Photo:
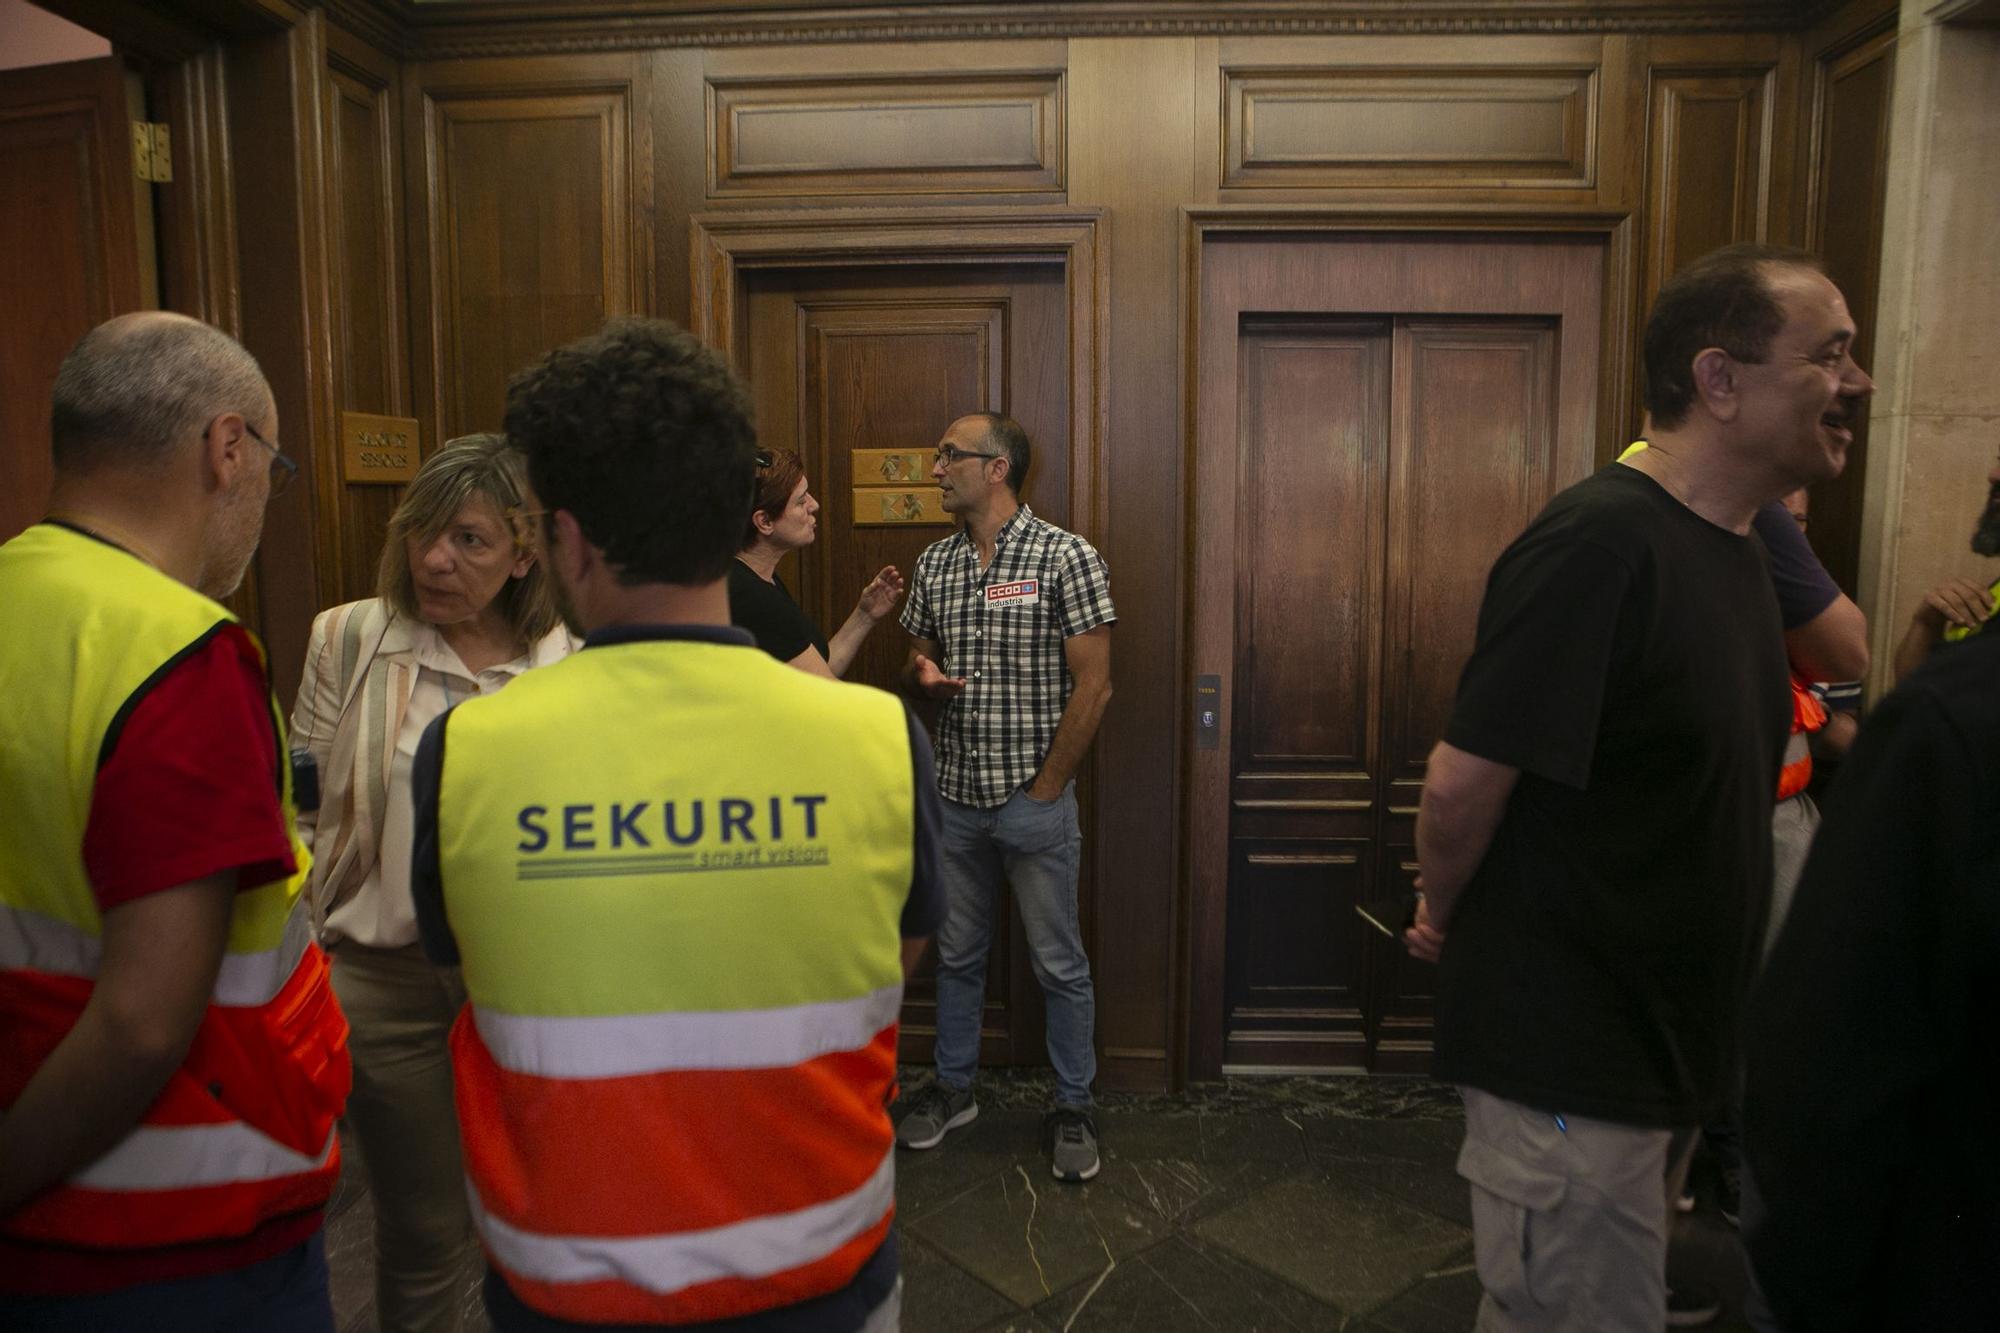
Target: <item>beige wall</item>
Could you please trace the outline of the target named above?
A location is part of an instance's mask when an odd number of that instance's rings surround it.
[[[1897,46],[1875,375],[1879,386],[1873,409],[1860,594],[1873,622],[1872,697],[1889,687],[1892,651],[1928,588],[1952,574],[1988,581],[2000,575],[2000,562],[1973,557],[1966,544],[1987,492],[1986,474],[2000,454],[2000,368],[1993,351],[1993,332],[2000,319],[2000,110],[1992,91],[2000,86],[2000,27],[1951,21],[1974,7],[1954,0],[1946,4],[1905,3]]]

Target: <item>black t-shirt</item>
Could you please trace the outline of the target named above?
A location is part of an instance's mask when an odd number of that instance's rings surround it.
[[[1840,596],[1840,590],[1813,552],[1804,532],[1781,501],[1772,501],[1760,509],[1753,520],[1753,530],[1764,544],[1784,629],[1793,630],[1815,619]]]
[[[731,623],[750,632],[759,647],[780,661],[789,663],[808,647],[816,648],[823,659],[828,657],[828,644],[813,621],[801,610],[781,581],[766,582],[740,560],[732,560],[728,577]]]
[[[1446,739],[1457,749],[1522,770],[1492,844],[1457,904],[1440,963],[1436,1065],[1438,1076],[1542,1109],[1659,1128],[1694,1125],[1720,1107],[1734,1056],[1735,1024],[1769,906],[1772,804],[1792,710],[1779,615],[1760,542],[1709,524],[1637,469],[1615,464],[1560,494],[1494,564]]]

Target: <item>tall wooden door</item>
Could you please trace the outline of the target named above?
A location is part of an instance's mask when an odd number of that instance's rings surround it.
[[[1070,359],[1065,271],[1059,263],[999,262],[901,267],[841,267],[759,270],[747,275],[738,364],[745,369],[756,402],[760,441],[800,452],[812,492],[821,504],[818,539],[779,570],[808,613],[829,635],[846,619],[863,584],[886,563],[909,575],[921,550],[954,531],[929,480],[930,455],[945,427],[958,416],[983,409],[1007,412],[1022,423],[1035,447],[1023,497],[1043,519],[1070,527]],[[981,1057],[989,1065],[1045,1063],[1040,994],[1010,900],[1001,902],[1006,928],[997,932],[988,974]],[[928,1059],[936,1030],[933,965],[928,961],[907,987],[902,1031],[905,1058]],[[878,625],[846,677],[886,688],[901,670],[910,640],[892,618]]]
[[[113,315],[141,308],[142,291],[126,88],[122,62],[113,57],[0,72],[0,309],[6,312],[0,359],[0,540],[7,539],[42,517],[52,476],[49,433],[50,394],[59,360],[83,333]]]
[[[1197,872],[1205,849],[1223,882],[1219,1065],[1229,1071],[1340,1068],[1415,1071],[1428,1066],[1432,968],[1414,963],[1360,918],[1355,906],[1407,887],[1415,872],[1414,818],[1427,752],[1444,727],[1491,561],[1558,488],[1588,471],[1594,448],[1601,247],[1592,243],[1354,237],[1211,244],[1204,252],[1197,472],[1197,660],[1223,668],[1222,740],[1208,760],[1197,750],[1196,789],[1221,797],[1194,810]]]

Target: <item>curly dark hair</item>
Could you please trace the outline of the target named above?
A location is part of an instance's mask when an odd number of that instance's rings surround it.
[[[1720,348],[1740,363],[1759,364],[1769,355],[1771,343],[1784,326],[1784,313],[1772,291],[1769,272],[1775,268],[1800,268],[1825,273],[1823,262],[1808,251],[1782,246],[1743,242],[1710,252],[1675,273],[1659,290],[1643,336],[1644,402],[1656,428],[1671,429],[1681,424],[1695,400],[1693,361],[1705,348]]]
[[[698,586],[722,578],[738,549],[752,498],[756,450],[751,400],[722,358],[680,327],[663,320],[629,319],[552,351],[510,381],[504,421],[506,437],[526,454],[531,484],[546,510],[568,510],[626,584],[657,582]]]

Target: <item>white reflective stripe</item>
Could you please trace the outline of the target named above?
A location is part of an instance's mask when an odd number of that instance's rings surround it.
[[[291,1150],[244,1122],[229,1123],[187,1126],[139,1126],[93,1164],[69,1178],[69,1185],[107,1191],[165,1190],[278,1179],[304,1174],[327,1164],[337,1141],[331,1129],[325,1147],[316,1157]]]
[[[310,917],[302,894],[292,907],[280,943],[275,949],[253,953],[225,954],[213,989],[213,1003],[224,1006],[258,1007],[272,1000],[292,976],[312,940]]]
[[[30,969],[50,974],[94,979],[101,969],[101,939],[72,924],[22,908],[0,905],[0,970]],[[221,1006],[256,1007],[272,1000],[293,974],[311,942],[311,924],[302,896],[288,917],[282,939],[276,948],[255,953],[223,955],[211,1001]]]
[[[656,1293],[672,1293],[697,1284],[727,1278],[761,1278],[821,1259],[880,1221],[894,1198],[893,1149],[866,1183],[847,1195],[791,1212],[765,1216],[703,1230],[639,1237],[555,1236],[523,1231],[485,1212],[475,1186],[468,1190],[476,1224],[501,1268],[526,1279],[557,1283],[615,1281]]]
[[[857,998],[770,1009],[720,1012],[675,1012],[583,1017],[527,1017],[475,1005],[474,1017],[478,1032],[499,1066],[512,1072],[558,1079],[604,1078],[690,1070],[784,1068],[828,1053],[861,1050],[898,1017],[902,992],[900,981]]]
[[[55,975],[94,978],[99,970],[101,946],[98,938],[73,924],[31,910],[0,904],[0,970],[29,969]]]
[[[1788,738],[1782,761],[1786,767],[1809,757],[1809,734],[1804,732],[1792,732]]]

